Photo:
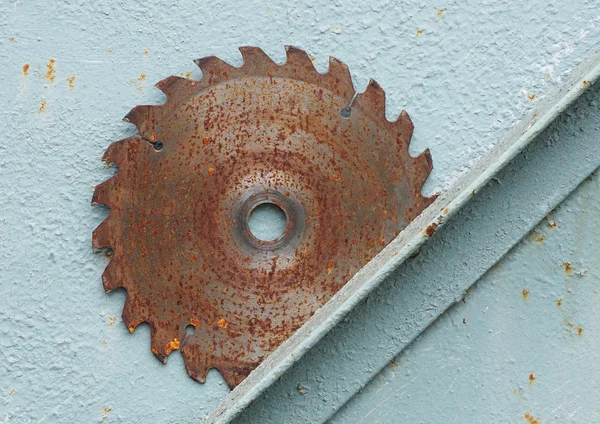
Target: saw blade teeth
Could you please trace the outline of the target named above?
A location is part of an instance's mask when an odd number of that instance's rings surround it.
[[[196,65],[201,69],[203,74],[202,81],[205,85],[211,85],[234,78],[237,74],[238,69],[215,56],[210,56],[195,60]]]
[[[102,222],[92,233],[92,248],[94,252],[100,251],[109,248],[113,248],[112,237],[112,230],[111,226],[110,217]]]
[[[407,152],[413,133],[414,129],[414,125],[408,114],[405,110],[403,110],[398,117],[393,123],[396,129],[398,136],[398,138],[401,142],[403,150]]]
[[[266,68],[272,68],[278,66],[262,49],[258,47],[247,46],[238,47],[242,55],[244,63],[242,68],[250,67],[254,70]]]
[[[181,328],[177,326],[168,327],[167,324],[163,323],[150,322],[151,330],[151,350],[161,362],[166,363],[168,357],[172,351],[180,348],[182,340],[185,336],[185,328]]]
[[[289,69],[295,72],[308,72],[316,75],[317,73],[312,61],[306,52],[306,51],[296,47],[287,45],[286,47],[286,55],[287,59],[285,65]]]
[[[374,79],[370,79],[367,89],[363,92],[358,94],[352,106],[359,106],[366,111],[371,111],[381,118],[385,119],[385,92],[381,87]]]

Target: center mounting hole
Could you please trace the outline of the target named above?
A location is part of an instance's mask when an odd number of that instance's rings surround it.
[[[287,220],[285,213],[280,207],[272,203],[262,203],[253,209],[250,214],[248,220],[248,226],[252,234],[258,239],[262,241],[271,241],[280,237],[284,232],[286,228]]]

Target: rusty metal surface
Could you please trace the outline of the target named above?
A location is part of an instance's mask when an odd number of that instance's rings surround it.
[[[434,200],[420,195],[420,190],[432,167],[428,150],[414,159],[407,153],[413,126],[405,111],[394,123],[385,118],[385,93],[374,80],[356,98],[347,66],[332,57],[328,73],[319,74],[304,51],[288,46],[286,63],[278,66],[260,48],[240,47],[245,63],[237,69],[214,57],[196,60],[204,74],[200,82],[172,76],[156,84],[168,97],[164,105],[136,107],[124,118],[137,126],[139,135],[111,144],[103,159],[118,166],[118,174],[96,187],[92,203],[109,205],[111,214],[93,233],[93,249],[112,248],[112,258],[102,277],[106,292],[122,287],[128,291],[122,317],[131,331],[143,321],[151,324],[152,351],[163,363],[174,349],[181,348],[189,375],[203,383],[209,368],[218,368],[231,388],[237,385],[405,227],[415,217]],[[284,210],[288,221],[283,235],[272,241],[257,240],[248,229],[248,217],[253,208],[265,202],[274,203]],[[186,338],[187,325],[193,325],[195,331]],[[349,116],[341,112],[351,104]]]

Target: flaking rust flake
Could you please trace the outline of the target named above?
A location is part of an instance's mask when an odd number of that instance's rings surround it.
[[[111,215],[93,232],[93,249],[112,249],[113,255],[102,277],[106,292],[123,287],[128,291],[122,317],[131,332],[143,321],[150,324],[152,352],[164,363],[171,351],[181,348],[187,371],[191,377],[204,383],[208,369],[217,367],[231,388],[238,384],[388,243],[434,199],[421,196],[420,190],[432,167],[428,150],[414,158],[407,153],[414,126],[404,110],[394,123],[385,118],[385,93],[373,79],[365,91],[356,96],[347,66],[331,57],[328,73],[318,74],[305,51],[288,46],[286,63],[278,66],[260,48],[242,47],[243,65],[237,69],[213,56],[196,60],[204,75],[199,82],[172,75],[156,85],[168,96],[164,105],[137,106],[124,118],[137,126],[138,135],[111,144],[102,159],[118,166],[118,174],[96,187],[92,203],[108,205]],[[259,240],[250,232],[247,220],[254,207],[266,202],[277,204],[286,214],[287,222],[284,234],[272,241]],[[195,328],[186,339],[186,326]]]

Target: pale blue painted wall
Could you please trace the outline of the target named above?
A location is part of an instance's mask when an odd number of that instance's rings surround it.
[[[393,118],[405,107],[416,125],[411,152],[415,154],[430,146],[436,167],[424,190],[429,193],[444,189],[543,96],[551,90],[600,43],[600,20],[595,1],[506,3],[473,1],[405,2],[300,1],[292,4],[259,1],[227,2],[50,1],[4,0],[0,5],[0,259],[0,422],[191,422],[210,411],[229,391],[217,372],[211,372],[205,385],[196,384],[185,375],[180,354],[174,353],[165,367],[149,351],[149,328],[142,326],[132,336],[120,320],[123,293],[103,294],[100,277],[107,259],[91,253],[91,231],[107,215],[106,209],[89,207],[93,186],[112,174],[99,160],[109,143],[135,133],[135,129],[120,120],[135,104],[160,103],[165,97],[151,85],[170,74],[201,76],[190,60],[213,53],[237,66],[241,63],[237,45],[261,45],[276,61],[284,61],[284,43],[303,47],[314,57],[318,70],[325,71],[329,54],[348,63],[360,91],[372,76],[387,90],[388,116]],[[50,60],[54,58],[55,80],[45,78]],[[74,77],[72,89],[66,79]]]

